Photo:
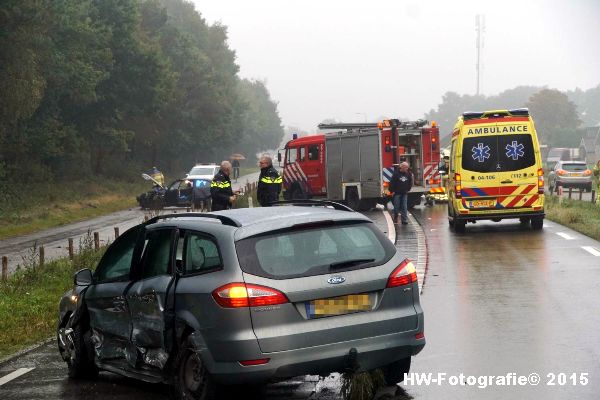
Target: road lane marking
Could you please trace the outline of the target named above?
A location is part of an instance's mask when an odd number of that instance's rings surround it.
[[[595,256],[599,257],[600,255],[600,251],[596,250],[594,247],[588,246],[581,246],[582,248],[583,249],[588,252]]]
[[[388,228],[388,237],[390,241],[394,244],[395,244],[396,238],[396,233],[394,224],[392,218],[387,210],[384,209],[382,212],[386,220]]]
[[[562,237],[567,240],[574,240],[575,238],[566,233],[562,232],[557,232],[556,234]]]
[[[27,373],[31,371],[36,368],[21,368],[1,378],[0,379],[0,386],[4,385],[5,384],[14,379],[18,378],[18,377]]]

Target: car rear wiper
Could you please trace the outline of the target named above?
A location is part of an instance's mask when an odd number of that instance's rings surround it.
[[[365,258],[361,259],[352,259],[333,263],[329,264],[330,270],[342,268],[356,265],[375,261],[375,259],[373,258]]]

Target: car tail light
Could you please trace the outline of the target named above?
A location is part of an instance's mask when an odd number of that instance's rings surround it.
[[[415,339],[420,340],[425,338],[424,332],[420,332],[415,335]]]
[[[462,189],[461,184],[461,176],[459,173],[455,173],[454,177],[455,183],[454,187],[455,191],[455,197],[458,198],[462,198],[462,192],[461,194]]]
[[[544,173],[543,169],[539,168],[537,172],[538,178],[538,194],[543,194],[544,192]]]
[[[218,304],[226,308],[255,307],[281,304],[289,302],[287,297],[279,291],[268,287],[250,284],[240,283],[231,283],[215,289],[212,293],[213,297]]]
[[[561,175],[565,175],[568,173],[565,170],[559,169],[557,172],[558,175],[563,176]]]
[[[417,281],[416,269],[413,264],[409,259],[405,259],[390,275],[386,287],[389,288],[405,285],[412,283]]]
[[[592,175],[592,171],[588,169],[584,171],[583,174],[584,176],[588,176]]]

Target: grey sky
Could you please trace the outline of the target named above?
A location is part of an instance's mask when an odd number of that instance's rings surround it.
[[[242,77],[265,80],[273,98],[279,102],[279,111],[285,125],[294,125],[312,132],[325,117],[346,121],[362,121],[365,116],[370,120],[381,116],[418,118],[441,102],[441,97],[446,91],[474,94],[476,82],[475,63],[475,14],[485,14],[486,22],[482,94],[491,95],[519,85],[544,85],[562,90],[578,88],[587,89],[600,84],[600,0],[515,0],[493,1],[374,0],[368,1],[342,0],[193,0],[197,9],[209,23],[220,22],[229,27],[229,45],[236,51]]]

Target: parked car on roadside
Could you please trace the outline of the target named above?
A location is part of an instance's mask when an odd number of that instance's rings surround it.
[[[554,169],[549,173],[549,189],[551,193],[555,191],[558,192],[558,187],[569,188],[579,188],[589,192],[592,190],[592,171],[588,167],[586,163],[582,161],[558,161],[555,165]]]
[[[327,374],[353,365],[363,370],[382,368],[388,384],[399,382],[410,368],[411,357],[421,351],[425,344],[423,319],[415,268],[368,218],[336,203],[305,201],[303,205],[237,209],[211,213],[175,214],[156,217],[127,231],[110,245],[94,272],[85,268],[74,275],[74,288],[62,297],[59,308],[58,347],[72,377],[95,377],[100,369],[151,382],[173,383],[177,398],[205,399],[215,394],[221,385],[258,384],[305,374]]]
[[[196,164],[190,171],[186,176],[186,178],[191,179],[205,179],[212,180],[214,176],[219,172],[220,166],[216,164]]]

